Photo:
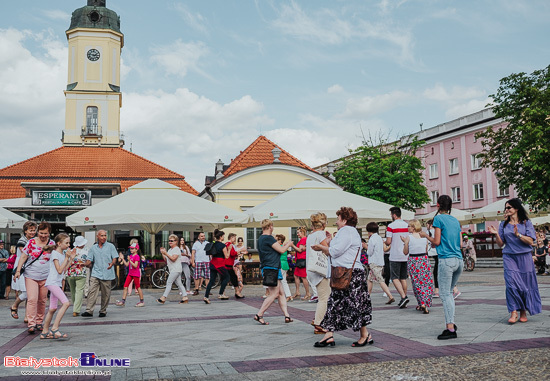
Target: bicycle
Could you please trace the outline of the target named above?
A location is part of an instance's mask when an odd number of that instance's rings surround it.
[[[168,265],[163,267],[153,272],[151,279],[152,283],[155,288],[165,288],[169,274]],[[190,271],[191,285],[192,289],[194,286],[194,268],[190,266]],[[182,284],[185,284],[186,279],[183,271],[181,275]],[[215,288],[219,286],[220,281],[218,278],[212,288]],[[174,282],[171,289],[176,290],[177,286]],[[203,288],[206,288],[207,281],[205,285],[203,281]]]
[[[464,265],[464,270],[470,272],[474,270],[475,266],[475,262],[473,258],[470,254],[470,252],[469,250],[465,250],[463,257]]]

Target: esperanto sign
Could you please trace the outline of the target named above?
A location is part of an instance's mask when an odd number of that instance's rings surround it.
[[[32,205],[35,206],[91,206],[91,191],[32,191]]]

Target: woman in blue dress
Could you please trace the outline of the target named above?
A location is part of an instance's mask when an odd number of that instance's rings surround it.
[[[537,283],[536,274],[531,252],[533,243],[536,238],[535,230],[520,200],[514,197],[505,203],[505,221],[501,222],[498,230],[493,226],[489,227],[489,232],[495,234],[497,244],[503,248],[503,257],[504,275],[506,287],[506,299],[508,310],[511,315],[508,321],[511,325],[518,321],[527,322],[527,311],[532,315],[540,313],[542,309],[542,305]]]

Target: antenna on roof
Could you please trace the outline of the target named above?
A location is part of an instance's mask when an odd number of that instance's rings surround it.
[[[132,149],[132,143],[130,143],[130,150],[128,151],[133,152]]]
[[[423,131],[423,123],[420,123],[420,131]]]

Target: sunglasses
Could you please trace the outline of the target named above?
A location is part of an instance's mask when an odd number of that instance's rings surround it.
[[[512,209],[512,207],[510,206],[506,206],[505,209],[508,210]]]
[[[175,240],[169,240],[169,242],[178,242]]]

